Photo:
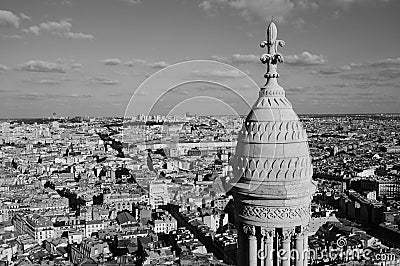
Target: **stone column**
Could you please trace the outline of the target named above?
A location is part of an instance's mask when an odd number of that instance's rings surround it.
[[[263,246],[263,251],[264,259],[261,260],[261,265],[269,266],[273,266],[274,262],[273,257],[274,257],[273,250],[273,246],[275,233],[275,229],[273,229],[261,228],[262,242],[261,242],[264,247]]]
[[[296,251],[295,266],[303,266],[305,254],[304,253],[304,236],[303,232],[300,232],[296,234],[295,239],[295,247]]]
[[[259,247],[257,255],[258,259],[258,266],[265,266],[266,253],[265,248],[264,242],[265,240],[265,235],[264,228],[260,228],[260,236],[261,234],[260,243],[260,249]]]
[[[239,221],[238,228],[238,241],[237,260],[237,265],[245,265],[247,262],[246,258],[247,250],[247,238],[244,233],[242,224]]]
[[[282,264],[280,265],[285,266],[290,266],[291,258],[291,249],[290,245],[291,243],[291,239],[294,233],[294,230],[290,228],[291,229],[283,229],[282,234],[282,244],[281,249],[285,251],[284,257],[283,255],[281,258]]]
[[[256,233],[255,226],[248,225],[244,225],[243,228],[244,233],[248,235],[249,246],[248,253],[248,266],[257,266],[257,239],[255,233]]]
[[[308,265],[308,261],[310,254],[308,244],[308,228],[306,228],[303,234],[303,248],[305,256],[304,257],[304,261],[303,265],[306,266]]]

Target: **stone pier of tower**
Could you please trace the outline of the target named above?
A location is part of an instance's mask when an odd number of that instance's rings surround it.
[[[238,250],[237,265],[244,266],[308,266],[308,226],[310,219],[310,206],[315,187],[312,181],[312,167],[306,132],[293,109],[291,104],[285,96],[285,91],[278,83],[277,64],[283,62],[283,57],[277,50],[278,46],[283,46],[284,42],[277,39],[277,27],[272,21],[268,26],[266,33],[266,40],[261,43],[261,47],[266,48],[266,53],[261,56],[261,61],[266,64],[265,85],[260,88],[259,96],[245,120],[238,136],[236,151],[230,162],[233,170],[232,193],[234,197],[238,234]]]

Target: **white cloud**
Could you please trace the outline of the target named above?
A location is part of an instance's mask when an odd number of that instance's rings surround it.
[[[231,60],[229,58],[222,56],[217,56],[213,55],[215,56],[211,56],[211,60],[212,60],[224,63],[231,63]]]
[[[240,15],[250,21],[254,20],[254,18],[260,19],[263,21],[273,18],[277,21],[280,22],[286,21],[288,18],[292,19],[297,17],[301,13],[305,13],[323,8],[337,10],[337,9],[348,10],[351,6],[360,5],[373,7],[379,4],[387,4],[388,2],[392,2],[395,0],[329,0],[331,1],[323,0],[203,0],[199,5],[199,7],[209,14],[214,15],[218,13],[218,11],[229,8],[235,11]],[[295,21],[296,26],[302,25],[304,21],[299,20]]]
[[[346,65],[345,66],[339,67],[329,67],[323,68],[319,70],[314,72],[315,73],[323,74],[326,75],[342,73],[351,69],[351,67]]]
[[[297,28],[300,29],[302,29],[306,23],[304,19],[303,18],[299,18],[295,20],[295,22],[294,20],[292,24]]]
[[[72,4],[72,2],[67,0],[64,1],[63,2],[62,0],[61,5],[67,6],[71,6]]]
[[[325,64],[326,60],[324,56],[320,55],[314,55],[306,51],[305,51],[298,55],[290,55],[284,56],[284,59],[286,63],[290,65],[301,66],[308,66]]]
[[[76,33],[70,32],[65,33],[64,35],[67,39],[80,40],[90,40],[94,39],[94,36],[90,34]]]
[[[237,78],[244,77],[244,75],[238,71],[234,69],[230,70],[221,70],[216,69],[212,70],[196,70],[192,71],[192,74],[199,77],[205,77],[224,78]]]
[[[388,87],[395,88],[400,88],[398,81],[400,76],[400,57],[395,58],[389,58],[381,60],[368,62],[356,63],[352,63],[347,66],[343,66],[342,69],[349,70],[345,72],[341,73],[340,78],[354,81],[358,82],[354,85],[360,88]]]
[[[116,59],[117,58],[113,59],[107,59],[103,61],[104,65],[111,66],[113,66],[121,64],[121,60],[120,59]]]
[[[152,63],[145,61],[147,60],[140,59],[136,59],[134,60],[125,62],[124,65],[130,67],[134,67],[137,65],[143,65],[149,67],[151,67],[157,69],[161,69],[166,67],[170,65],[170,64],[164,61],[160,61]]]
[[[130,67],[134,67],[135,65],[136,64],[132,61],[127,61],[129,62],[125,62],[124,65]]]
[[[328,4],[333,5],[337,7],[339,7],[345,10],[349,8],[353,5],[363,5],[365,6],[370,5],[368,6],[373,6],[377,4],[386,4],[394,0],[332,0],[330,1],[326,1],[329,2],[325,4]]]
[[[396,58],[393,58],[395,59],[389,58],[376,62],[369,64],[372,66],[385,66],[383,67],[392,66],[400,66],[400,57]]]
[[[13,34],[15,35],[2,35],[1,37],[5,39],[22,39],[22,36],[17,34]]]
[[[130,74],[128,72],[116,71],[112,71],[116,74],[126,76]]]
[[[166,62],[164,61],[160,61],[158,62],[150,63],[149,66],[153,68],[161,69],[166,67],[170,65]]]
[[[17,28],[19,28],[19,24],[20,18],[16,15],[10,11],[2,10],[0,10],[0,26],[11,26]]]
[[[0,73],[4,72],[8,70],[8,67],[6,65],[0,64]]]
[[[82,64],[76,63],[75,63],[71,65],[71,68],[74,69],[78,69],[78,70],[82,68]]]
[[[211,8],[211,1],[206,0],[199,4],[199,7],[205,10],[205,11],[209,11]]]
[[[27,20],[31,20],[31,17],[30,17],[25,14],[21,12],[20,14],[20,18],[23,19]]]
[[[256,63],[260,62],[259,56],[258,56],[251,54],[244,55],[240,54],[233,54],[233,55],[229,57],[219,56],[211,56],[211,60],[220,61],[218,62],[226,63],[231,64],[229,63],[238,64]]]
[[[386,69],[396,68],[400,67],[400,57],[396,57],[398,58],[389,58],[377,61],[357,63],[350,63],[348,67],[354,69],[365,68],[369,67],[382,68],[388,68]]]
[[[30,27],[26,29],[21,30],[25,33],[32,33],[38,36],[39,35],[40,27],[36,25]]]
[[[131,5],[136,5],[141,4],[141,1],[139,0],[121,0]]]
[[[147,63],[145,60],[141,59],[136,59],[132,62],[137,63],[144,64],[148,64]]]
[[[119,80],[110,80],[102,76],[96,76],[98,77],[94,77],[89,80],[93,83],[95,83],[105,85],[115,85],[119,83]]]
[[[22,64],[18,65],[17,70],[23,71],[36,72],[43,72],[62,73],[66,73],[66,68],[60,64],[42,61],[38,61],[32,60]]]
[[[205,0],[198,6],[210,14],[212,14],[221,9],[228,7],[238,11],[240,15],[250,20],[255,16],[264,20],[273,16],[276,21],[282,21],[285,16],[294,9],[295,5],[292,0]]]
[[[59,85],[60,83],[60,81],[59,80],[51,79],[43,79],[39,81],[40,84],[53,85]]]
[[[308,66],[315,65],[321,65],[326,63],[326,58],[322,55],[314,55],[310,53],[305,51],[298,55],[288,55],[284,57],[285,62],[290,65]],[[243,64],[260,63],[260,59],[259,56],[251,54],[234,54],[230,57],[216,56],[211,56],[211,59],[217,61],[225,63],[230,63],[238,65],[239,64]],[[341,69],[344,70],[346,69]]]
[[[34,25],[26,29],[23,29],[23,32],[28,33],[32,33],[38,36],[41,32],[48,32],[54,35],[64,37],[68,39],[81,40],[91,40],[94,38],[93,35],[81,33],[77,33],[71,32],[72,25],[70,19],[67,19],[63,20],[59,21],[61,22],[48,21],[44,23],[38,24],[40,25]]]
[[[238,64],[251,63],[260,62],[260,60],[258,56],[250,54],[247,55],[235,54],[233,55],[232,56],[232,62]]]
[[[51,32],[58,32],[62,33],[63,32],[67,32],[71,29],[72,25],[69,21],[65,20],[61,20],[63,21],[57,22],[49,21],[45,23],[41,23],[40,25],[40,29],[45,30]]]

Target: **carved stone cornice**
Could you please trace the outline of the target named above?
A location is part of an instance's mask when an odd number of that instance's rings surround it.
[[[251,236],[255,236],[256,232],[255,226],[251,225],[243,225],[243,232],[248,235]]]
[[[307,217],[311,214],[308,206],[284,207],[266,207],[260,206],[244,205],[238,201],[236,205],[239,215],[250,218],[255,218],[265,220],[283,220]]]

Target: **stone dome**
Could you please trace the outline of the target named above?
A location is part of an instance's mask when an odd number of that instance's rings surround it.
[[[233,170],[232,190],[235,200],[238,218],[247,224],[259,226],[264,225],[275,227],[282,226],[282,220],[285,219],[285,226],[295,226],[300,225],[304,226],[309,223],[311,197],[315,190],[315,186],[311,180],[313,172],[306,131],[285,95],[285,90],[276,82],[280,75],[276,72],[278,63],[283,61],[282,55],[277,52],[277,45],[283,46],[285,42],[276,40],[277,32],[275,24],[271,22],[267,30],[267,40],[260,45],[263,47],[267,46],[267,53],[261,57],[261,61],[267,64],[266,83],[260,90],[259,96],[245,120],[238,135],[236,151],[230,162]]]

